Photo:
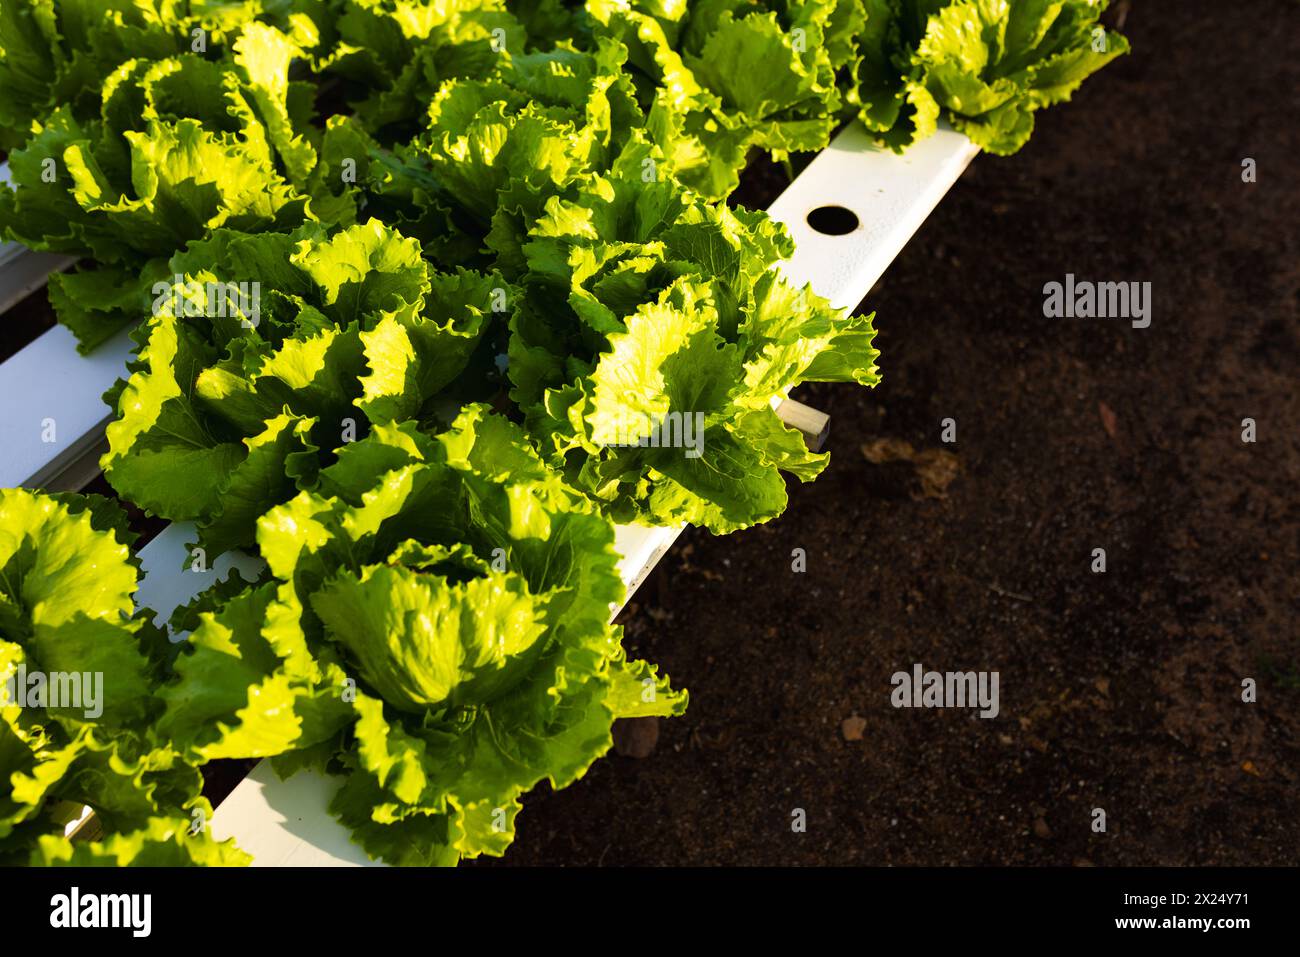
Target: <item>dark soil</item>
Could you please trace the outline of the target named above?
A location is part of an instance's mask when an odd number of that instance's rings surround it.
[[[56,324],[48,299],[47,288],[43,287],[16,303],[3,314],[3,326],[0,330],[0,363],[9,358]]]
[[[1073,103],[1042,113],[1032,143],[1014,158],[979,157],[867,300],[877,317],[884,383],[874,391],[842,386],[809,388],[800,398],[832,415],[832,466],[815,484],[792,489],[790,510],[773,524],[724,539],[690,532],[622,616],[633,649],[660,664],[693,695],[686,717],[661,723],[657,750],[643,761],[611,755],[569,790],[529,795],[507,864],[1294,864],[1300,861],[1300,650],[1297,646],[1300,446],[1300,238],[1300,6],[1280,0],[1235,4],[1132,2],[1124,25],[1136,51],[1087,83]],[[1001,715],[988,721],[958,710],[894,710],[889,677],[918,661],[928,669],[999,671]],[[1116,320],[1043,318],[1043,285],[1070,272],[1082,279],[1151,281],[1155,308],[1147,330]],[[923,466],[869,463],[861,447],[899,439],[930,455]],[[945,450],[955,454],[960,473],[939,498],[921,496]],[[957,443],[940,442],[940,420],[957,421]],[[1242,443],[1242,418],[1256,419],[1258,442]],[[863,718],[861,740],[846,740],[843,721]],[[1241,182],[1245,157],[1258,161],[1258,183]],[[807,550],[807,572],[791,572],[793,548]],[[1258,682],[1258,702],[1242,702],[1242,679]],[[1107,572],[1089,570],[1095,547],[1107,551]],[[794,808],[807,812],[807,833],[791,832]],[[1092,831],[1092,809],[1105,809],[1106,833]]]

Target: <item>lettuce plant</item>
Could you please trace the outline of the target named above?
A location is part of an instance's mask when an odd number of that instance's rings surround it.
[[[163,692],[168,707],[158,727],[192,758],[275,756],[282,771],[315,765],[345,775],[331,808],[369,853],[394,864],[447,864],[466,856],[502,853],[513,838],[519,796],[545,778],[557,789],[576,779],[611,745],[610,726],[617,717],[679,714],[687,701],[647,664],[627,661],[609,610],[623,595],[611,526],[544,466],[518,428],[481,406],[469,406],[445,432],[430,436],[411,424],[377,425],[368,437],[345,447],[317,484],[258,519],[258,545],[268,565],[267,579],[228,601],[179,613],[194,629],[189,651],[177,662],[178,680]]]
[[[32,135],[9,159],[15,188],[0,190],[0,226],[12,238],[33,249],[91,257],[92,262],[78,271],[50,276],[50,298],[61,320],[77,334],[81,347],[87,351],[148,311],[152,285],[167,278],[166,261],[175,251],[219,228],[285,231],[312,220],[346,224],[356,215],[348,187],[337,173],[344,153],[357,154],[359,133],[342,120],[319,132],[311,125],[313,85],[288,79],[291,64],[305,55],[285,34],[261,23],[249,23],[232,42],[230,56],[217,62],[189,52],[159,60],[136,58],[119,65],[104,82],[98,117],[80,120],[71,106],[60,106],[34,125]]]
[[[216,3],[199,0],[7,0],[0,12],[0,149],[12,149],[23,142],[34,121],[42,121],[58,109],[67,108],[79,122],[94,118],[99,110],[99,88],[118,67],[131,60],[159,61],[188,52],[219,57],[246,25],[257,22],[276,26],[304,45],[320,42],[322,29],[327,27],[328,4],[308,2],[263,2],[256,0]]]
[[[118,388],[119,418],[108,427],[109,450],[101,461],[110,482],[121,495],[163,517],[200,522],[200,543],[213,553],[254,544],[255,520],[267,509],[314,485],[319,470],[341,445],[366,434],[371,423],[421,417],[434,397],[450,390],[461,379],[494,320],[493,305],[507,302],[507,287],[499,277],[462,270],[439,274],[421,257],[419,245],[373,220],[326,236],[323,228],[311,223],[293,233],[248,234],[222,229],[174,256],[168,268],[180,277],[139,332],[141,347],[129,379]],[[256,315],[246,305],[214,312],[208,284],[257,288]]]
[[[383,137],[384,130],[405,128],[408,137],[422,121],[430,99],[441,84],[452,78],[480,78],[490,73],[502,56],[522,54],[528,41],[524,30],[502,0],[460,0],[454,3],[422,3],[409,0],[340,0],[332,5],[338,41],[320,57],[315,67],[325,76],[342,79],[355,116],[372,132]]]
[[[745,0],[706,0],[696,3],[649,0],[588,0],[586,7],[596,37],[613,37],[628,47],[643,99],[655,98],[664,108],[681,117],[682,135],[694,146],[692,163],[683,171],[683,180],[707,197],[720,200],[734,189],[751,148],[766,150],[779,160],[792,152],[820,150],[827,144],[841,112],[843,97],[838,81],[855,56],[853,37],[863,28],[864,16],[861,0],[802,0],[752,3]]]
[[[204,821],[212,811],[200,794],[200,773],[154,732],[153,723],[163,708],[155,693],[166,672],[167,640],[132,603],[138,577],[122,512],[106,499],[46,495],[11,489],[0,493],[0,864],[186,863],[239,864],[247,858],[229,843],[218,844],[203,830],[191,835],[192,821]],[[97,842],[72,843],[63,832],[88,804],[107,836]]]
[[[764,215],[703,203],[668,182],[644,183],[641,174],[648,147],[630,147],[606,176],[592,176],[572,198],[553,197],[525,243],[527,295],[512,319],[509,373],[515,399],[536,439],[575,486],[602,503],[616,520],[666,524],[689,522],[723,533],[767,520],[784,510],[786,495],[782,469],[808,481],[823,469],[828,456],[809,453],[800,434],[784,426],[772,407],[802,380],[877,382],[871,316],[843,316],[807,289],[798,290],[777,276],[774,266],[793,251],[787,232]],[[699,431],[695,448],[663,440],[663,423],[688,422]]]
[[[1108,0],[866,0],[867,20],[853,98],[860,106],[859,117],[882,143],[897,151],[932,134],[941,115],[978,145],[992,153],[1009,155],[1022,147],[1032,132],[1036,110],[1068,100],[1084,79],[1129,49],[1125,38],[1097,24]]]

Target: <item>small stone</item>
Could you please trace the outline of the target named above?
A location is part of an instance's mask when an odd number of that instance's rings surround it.
[[[636,759],[642,759],[651,755],[655,749],[659,736],[659,718],[654,716],[619,719],[613,724],[612,732],[614,751],[620,755]]]
[[[854,715],[843,720],[841,724],[841,731],[845,740],[851,742],[863,740],[863,734],[867,723],[865,719],[856,715]]]
[[[1106,433],[1114,441],[1117,436],[1117,417],[1114,411],[1103,401],[1099,401],[1098,406],[1099,415]]]

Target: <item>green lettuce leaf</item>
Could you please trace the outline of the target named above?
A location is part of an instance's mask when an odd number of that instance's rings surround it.
[[[267,510],[313,484],[322,466],[346,443],[364,436],[373,424],[420,417],[458,382],[511,296],[501,277],[466,271],[436,273],[421,256],[420,245],[373,220],[326,235],[312,224],[292,233],[247,234],[222,229],[173,257],[170,268],[180,281],[162,284],[155,312],[140,332],[142,345],[129,378],[117,396],[118,419],[108,428],[109,448],[101,463],[116,492],[160,516],[200,523],[199,543],[213,556],[228,549],[253,546],[256,520]],[[232,288],[247,294],[232,305],[210,291]],[[176,484],[171,475],[192,472],[192,480]]]
[[[935,0],[868,0],[867,31],[854,99],[860,106],[860,118],[882,143],[898,151],[933,133],[940,111],[958,129],[983,148],[997,154],[1010,154],[1022,147],[1032,132],[1036,110],[1067,100],[1083,80],[1129,49],[1126,39],[1098,24],[1107,0],[961,0],[944,4]]]
[[[191,822],[184,819],[152,817],[138,830],[110,835],[101,841],[75,843],[58,835],[42,835],[29,863],[34,866],[111,867],[134,866],[161,867],[198,866],[246,866],[252,859],[228,841],[218,843],[202,830],[197,836],[190,833]]]
[[[446,431],[428,435],[413,424],[375,425],[369,436],[340,450],[337,462],[321,471],[319,487],[270,510],[258,523],[258,544],[274,580],[248,590],[215,612],[205,612],[169,688],[162,727],[192,759],[275,754],[286,771],[316,761],[346,777],[331,807],[369,853],[394,864],[450,864],[465,856],[503,853],[512,839],[522,796],[543,779],[560,788],[577,779],[612,743],[610,728],[617,716],[679,714],[687,701],[647,664],[627,661],[608,616],[622,594],[611,525],[542,463],[519,428],[481,406],[469,406]]]
[[[242,856],[229,844],[215,844],[207,835],[188,834],[189,820],[206,821],[212,810],[200,795],[201,775],[158,735],[154,723],[164,706],[156,695],[170,657],[165,636],[152,625],[148,609],[136,611],[133,599],[138,580],[138,563],[129,555],[125,516],[109,499],[64,494],[52,496],[20,490],[0,491],[0,863],[242,863]],[[107,836],[101,845],[69,841],[64,832],[87,805],[95,812],[99,827]]]

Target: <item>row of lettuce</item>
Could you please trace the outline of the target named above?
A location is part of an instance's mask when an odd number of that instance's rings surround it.
[[[370,854],[393,863],[446,863],[507,848],[522,795],[543,779],[564,787],[609,748],[616,717],[679,714],[686,700],[647,664],[627,660],[608,611],[622,599],[613,523],[694,524],[721,534],[773,518],[786,506],[785,472],[808,481],[826,465],[773,413],[773,402],[801,381],[876,383],[871,317],[842,315],[774,269],[793,249],[782,226],[724,201],[753,148],[779,155],[824,146],[837,121],[854,113],[896,149],[932,131],[941,113],[990,150],[1014,150],[1028,134],[1036,108],[1058,101],[1124,46],[1095,25],[1103,4],[1074,0],[822,0],[808,3],[287,0],[213,4],[172,0],[16,0],[0,9],[0,127],[16,188],[0,192],[0,228],[28,247],[82,256],[75,270],[51,278],[50,302],[87,351],[129,325],[138,348],[127,375],[112,391],[105,475],[120,497],[166,519],[195,522],[205,558],[244,548],[266,561],[260,579],[217,586],[172,616],[179,647],[132,604],[138,573],[122,519],[107,502],[6,491],[0,533],[0,674],[100,673],[114,706],[89,719],[84,710],[0,704],[0,860],[238,863],[240,853],[207,837],[198,768],[212,759],[272,757],[284,774],[307,765],[346,775],[332,807]],[[113,837],[69,844],[62,825],[87,804]],[[694,454],[654,433],[672,415],[699,425]]]
[[[730,192],[751,146],[777,154],[822,149],[837,123],[856,115],[883,145],[900,150],[933,133],[943,117],[989,152],[1012,153],[1032,134],[1036,110],[1067,100],[1083,80],[1129,48],[1123,37],[1099,24],[1109,0],[586,0],[585,4],[559,0],[283,0],[14,0],[0,16],[0,149],[21,146],[31,123],[68,104],[94,115],[98,87],[124,62],[227,48],[252,21],[282,30],[309,60],[314,75],[346,78],[367,88],[350,106],[371,127],[406,124],[416,117],[443,80],[482,69],[503,49],[567,47],[588,50],[611,38],[628,48],[627,72],[642,103],[656,97],[685,120],[679,139],[692,154],[681,172],[691,186],[715,200]]]

